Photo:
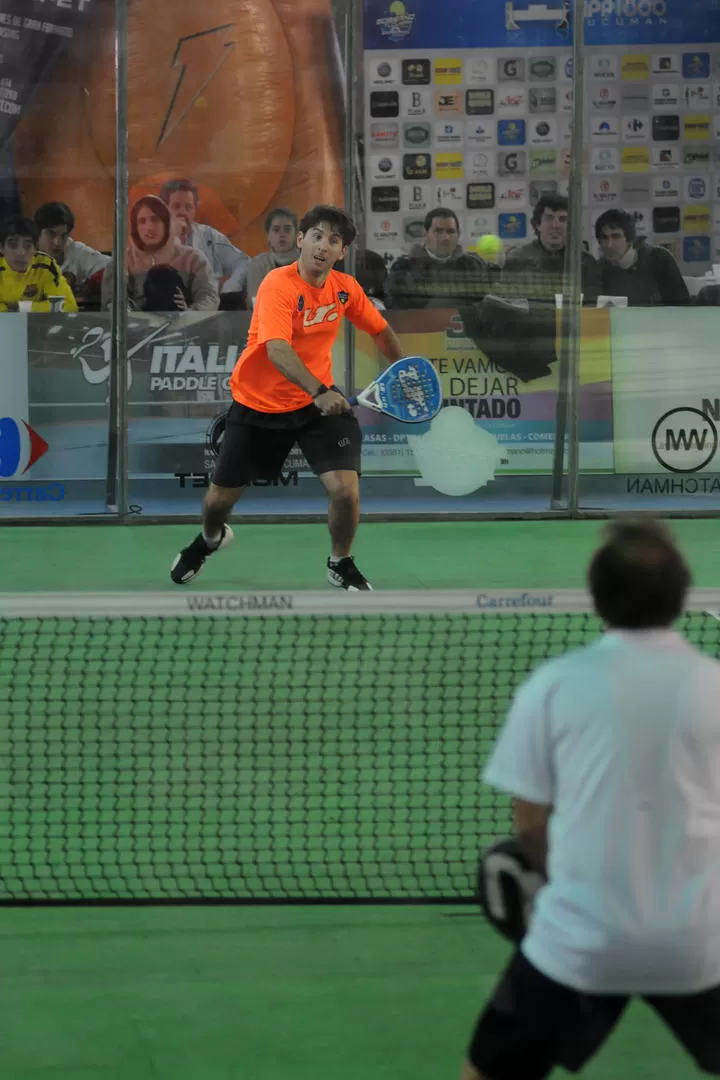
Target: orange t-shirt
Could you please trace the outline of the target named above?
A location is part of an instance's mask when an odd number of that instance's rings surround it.
[[[230,382],[231,393],[237,402],[260,412],[271,413],[289,412],[305,407],[312,401],[310,395],[289,381],[269,359],[266,346],[268,341],[280,339],[288,342],[312,374],[329,387],[332,383],[332,348],[345,315],[355,327],[374,336],[385,329],[388,323],[367,297],[359,283],[351,276],[332,269],[322,288],[313,287],[300,277],[297,262],[270,272],[263,280],[258,291],[246,346],[235,366]]]

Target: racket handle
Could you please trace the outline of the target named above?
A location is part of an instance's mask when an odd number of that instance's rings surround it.
[[[358,398],[356,397],[349,397],[348,399],[347,397],[348,403],[352,406],[354,406],[358,405]]]

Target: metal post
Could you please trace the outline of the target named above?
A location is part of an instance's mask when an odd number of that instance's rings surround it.
[[[345,7],[344,35],[343,39],[344,51],[343,61],[345,106],[344,113],[344,194],[345,208],[355,220],[356,210],[355,185],[355,156],[354,151],[356,112],[354,78],[355,68],[354,58],[355,54],[356,8],[356,0],[348,0]],[[345,319],[344,338],[344,386],[346,394],[352,395],[355,390],[355,332],[349,321]],[[346,262],[348,272],[354,275],[356,266],[356,243],[349,250]]]
[[[115,0],[115,78],[116,154],[113,258],[114,264],[111,353],[111,373],[115,376],[116,396],[114,419],[117,444],[117,506],[120,519],[125,521],[128,511],[128,440],[127,417],[128,380],[127,359],[127,333],[128,315],[126,249],[127,245],[128,175],[128,129],[127,8],[128,0]]]
[[[568,509],[572,517],[577,514],[579,469],[578,420],[579,398],[578,394],[582,311],[583,153],[585,83],[584,74],[585,0],[573,0],[572,30],[573,34],[573,104],[571,118],[572,141],[569,190],[569,213],[562,309],[558,397],[551,502],[552,509],[562,508],[562,496],[566,435],[568,442]]]

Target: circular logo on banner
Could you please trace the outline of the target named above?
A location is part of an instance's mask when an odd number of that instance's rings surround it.
[[[651,437],[651,444],[654,456],[663,468],[676,473],[691,473],[700,471],[710,463],[718,450],[718,432],[712,420],[699,409],[691,407],[678,407],[663,414],[654,426]]]
[[[218,458],[225,432],[227,416],[227,412],[224,412],[215,417],[206,433],[206,449],[211,453],[214,458]]]

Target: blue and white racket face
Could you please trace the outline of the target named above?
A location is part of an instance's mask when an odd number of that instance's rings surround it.
[[[440,382],[436,370],[427,359],[420,357],[408,357],[397,361],[381,373],[373,385],[379,406],[388,415],[402,422],[411,423],[425,422],[433,418],[440,410],[442,403],[442,394]]]

